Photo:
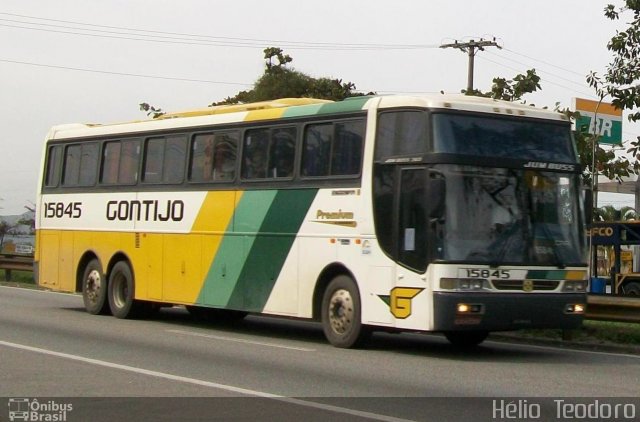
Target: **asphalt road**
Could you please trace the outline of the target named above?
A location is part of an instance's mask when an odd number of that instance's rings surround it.
[[[598,406],[616,399],[640,417],[640,356],[573,350],[487,341],[471,352],[457,351],[438,335],[376,333],[365,350],[340,350],[327,344],[319,324],[252,316],[236,324],[198,323],[182,308],[164,309],[152,320],[121,320],[108,316],[91,316],[84,311],[81,296],[6,287],[0,287],[0,421],[9,420],[9,411],[19,408],[18,398],[46,404],[43,409],[30,403],[30,410],[61,414],[61,403],[73,403],[73,409],[64,414],[64,420],[306,420],[442,420],[489,420],[508,416],[506,404],[517,405],[517,412],[535,412],[538,402],[553,420],[565,403],[556,400],[580,401]]]

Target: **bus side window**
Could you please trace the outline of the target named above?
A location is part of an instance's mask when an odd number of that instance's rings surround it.
[[[242,168],[242,177],[245,179],[262,179],[267,177],[267,158],[269,142],[269,129],[256,129],[254,130],[248,130],[245,134],[244,142]]]
[[[331,146],[333,139],[333,124],[314,124],[306,127],[303,143],[302,156],[302,165],[301,172],[302,176],[312,177],[325,176],[329,175],[330,156]]]
[[[44,185],[47,187],[53,187],[57,186],[59,182],[60,170],[60,164],[62,156],[62,146],[58,145],[49,148],[48,152]]]
[[[125,184],[131,185],[136,183],[138,179],[138,167],[140,155],[140,140],[127,140],[122,142],[118,173],[118,183]]]
[[[337,123],[335,126],[335,137],[333,145],[331,161],[331,175],[356,175],[360,173],[362,159],[363,141],[365,126],[364,121],[347,121],[349,122]]]
[[[144,163],[143,181],[147,183],[165,183],[172,184],[181,183],[183,179],[185,157],[186,155],[186,137],[181,135],[176,136],[153,138],[147,140],[145,152]]]
[[[165,147],[163,169],[163,182],[173,184],[181,183],[183,181],[186,155],[186,137],[182,135],[167,137]]]
[[[62,185],[67,186],[91,186],[95,184],[97,174],[98,152],[98,143],[88,143],[82,144],[71,145],[66,148],[63,175]]]
[[[269,166],[269,177],[279,178],[284,177],[293,177],[293,164],[295,152],[295,146],[296,130],[294,127],[277,129],[272,131]]]
[[[210,133],[198,134],[193,137],[191,147],[191,162],[189,172],[189,181],[202,182],[211,180],[212,179],[213,145],[214,135]]]
[[[215,135],[215,145],[212,156],[213,164],[213,179],[216,181],[231,181],[235,178],[236,158],[237,154],[238,134],[237,132],[229,132]]]

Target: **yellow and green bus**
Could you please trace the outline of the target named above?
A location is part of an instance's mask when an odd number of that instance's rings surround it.
[[[454,345],[474,345],[483,341],[489,332],[539,327],[573,328],[582,324],[587,286],[581,173],[568,120],[562,114],[513,103],[466,96],[433,95],[429,96],[365,96],[337,102],[309,99],[284,99],[171,114],[153,120],[107,125],[70,124],[52,127],[45,142],[39,187],[35,262],[39,285],[53,290],[82,293],[86,310],[92,314],[110,313],[119,318],[139,317],[163,306],[182,305],[198,316],[228,318],[254,313],[320,321],[328,341],[338,347],[356,347],[374,330],[443,332]]]

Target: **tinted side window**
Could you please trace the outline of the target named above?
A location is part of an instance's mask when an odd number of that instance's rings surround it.
[[[333,124],[325,123],[308,125],[305,130],[303,145],[301,175],[308,177],[333,176],[358,175],[361,170],[365,124],[364,120],[352,120]]]
[[[183,178],[186,154],[186,138],[182,136],[151,138],[147,140],[145,150],[144,161],[143,182],[148,183],[166,183],[170,184],[181,183]]]
[[[245,133],[243,153],[242,172],[243,179],[261,179],[267,177],[267,161],[269,142],[269,129],[256,129],[254,130],[249,130]]]
[[[329,171],[331,148],[333,140],[333,124],[318,124],[306,126],[302,154],[302,167],[301,172],[302,176],[325,176],[329,175]]]
[[[296,139],[296,127],[283,127],[271,129],[265,128],[249,130],[245,133],[243,153],[242,172],[243,179],[289,178],[293,175]]]
[[[67,186],[91,186],[95,184],[97,174],[98,158],[98,143],[91,143],[89,144],[79,144],[67,146],[65,153],[62,185]]]
[[[350,121],[352,122],[339,123],[335,125],[335,137],[331,159],[331,175],[356,175],[360,173],[362,159],[363,145],[363,141],[365,129],[365,125],[364,121]]]
[[[426,113],[421,111],[395,111],[380,113],[377,126],[375,159],[378,161],[391,157],[414,155],[421,155],[427,152],[427,123],[428,121]]]
[[[100,183],[105,184],[123,184],[127,185],[134,184],[137,180],[137,174],[139,155],[139,142],[136,140],[128,140],[124,141],[110,141],[105,143],[103,148],[102,165],[100,175]]]
[[[224,132],[222,133],[210,133],[198,134],[193,137],[191,147],[191,162],[189,172],[189,180],[194,182],[217,181],[230,181],[235,178],[236,158],[237,154],[238,132]]]
[[[45,177],[44,185],[47,187],[53,187],[57,186],[59,182],[60,172],[60,165],[62,157],[62,146],[53,146],[49,148],[47,157]]]

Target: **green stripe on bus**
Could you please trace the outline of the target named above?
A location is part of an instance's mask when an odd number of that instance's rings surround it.
[[[317,114],[319,110],[324,104],[313,104],[311,105],[299,106],[287,108],[284,112],[282,116],[284,118],[297,117],[313,115]]]
[[[197,303],[218,307],[261,312],[267,301],[306,214],[317,193],[317,189],[296,190],[246,191],[236,208],[233,228],[226,233],[205,282]]]
[[[196,303],[220,307],[227,307],[230,298],[238,282],[245,259],[246,251],[250,250],[255,237],[249,234],[258,232],[267,213],[277,193],[277,190],[249,191],[244,192],[225,233],[217,253],[207,275],[202,289]]]
[[[264,308],[305,217],[317,193],[317,189],[307,189],[303,190],[279,190],[267,214],[264,219],[258,235],[249,251],[239,280],[229,302],[228,307],[237,309],[241,303],[241,309],[253,312],[261,312]]]
[[[336,113],[353,112],[362,110],[365,104],[371,97],[365,96],[361,97],[352,97],[345,100],[339,102],[329,103],[324,104],[319,108],[318,114],[329,114]]]
[[[563,270],[529,270],[526,275],[525,279],[539,279],[560,280],[566,278],[567,271]]]

